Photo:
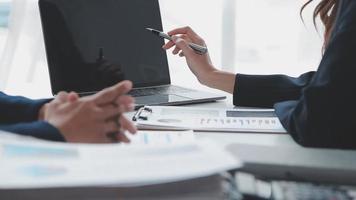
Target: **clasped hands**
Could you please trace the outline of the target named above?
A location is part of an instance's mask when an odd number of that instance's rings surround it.
[[[57,128],[64,137],[67,142],[80,143],[104,143],[123,142],[127,143],[130,141],[124,133],[128,131],[132,134],[136,133],[136,128],[131,121],[126,118],[123,113],[131,111],[134,109],[134,99],[126,94],[132,89],[132,83],[129,81],[123,81],[114,86],[103,90],[94,95],[80,98],[75,92],[68,93],[64,92],[60,92],[54,100],[44,105],[41,109],[39,115],[39,119],[47,122]]]

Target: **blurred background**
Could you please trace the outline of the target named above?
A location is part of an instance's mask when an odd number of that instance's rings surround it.
[[[297,0],[181,0],[160,0],[163,22],[165,31],[182,26],[190,26],[205,39],[208,45],[212,59],[216,67],[236,73],[259,74],[285,74],[293,76],[297,76],[307,71],[314,70],[318,67],[321,57],[322,36],[315,29],[312,22],[312,12],[316,2],[306,10],[304,15],[305,23],[304,25],[299,14],[301,7],[305,1]],[[22,95],[33,98],[41,98],[50,97],[51,93],[40,20],[39,15],[37,0],[0,0],[0,90],[15,95]],[[169,51],[168,55],[173,84],[211,91],[211,89],[201,86],[190,72],[182,58],[174,57]]]

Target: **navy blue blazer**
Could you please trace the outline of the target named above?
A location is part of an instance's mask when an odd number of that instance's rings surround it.
[[[274,107],[279,118],[284,126],[298,144],[309,147],[335,148],[348,149],[356,149],[356,1],[352,0],[343,0],[339,8],[339,12],[334,30],[329,44],[326,49],[319,67],[317,71],[304,74],[297,78],[290,77],[282,75],[260,75],[262,76],[237,74],[235,86],[234,99],[234,104],[240,106],[269,107]]]
[[[57,129],[48,123],[43,121],[38,121],[38,116],[40,108],[46,103],[51,100],[32,100],[22,97],[8,96],[0,92],[0,130],[19,134],[21,135],[37,137],[37,138],[56,141],[64,141],[63,137]]]

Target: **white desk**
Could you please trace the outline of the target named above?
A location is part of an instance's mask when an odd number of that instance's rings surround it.
[[[327,150],[323,149],[312,149],[302,147],[295,142],[289,134],[263,134],[241,133],[226,133],[196,132],[197,138],[207,138],[228,149],[230,152],[244,163],[243,171],[250,172],[262,176],[272,178],[292,178],[288,176],[293,176],[298,179],[305,180],[318,181],[336,183],[345,183],[356,184],[356,156],[355,151]],[[188,105],[185,107],[224,108],[233,108],[232,98],[230,94],[226,100],[204,104]]]

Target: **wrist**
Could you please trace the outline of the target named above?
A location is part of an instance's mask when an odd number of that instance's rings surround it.
[[[199,82],[204,85],[210,87],[212,86],[210,85],[214,85],[214,74],[218,73],[219,69],[218,71],[215,67],[211,66],[207,69],[209,70],[206,70],[200,73],[200,76],[198,78]]]
[[[65,126],[62,121],[54,120],[50,120],[46,121],[46,122],[56,128],[61,135],[63,136],[64,140],[68,142],[72,142],[74,141],[72,137],[71,136],[73,135],[69,133],[71,133],[70,128]]]
[[[40,109],[38,115],[38,120],[40,121],[44,121],[45,117],[45,112],[47,105],[47,103],[43,105]]]
[[[208,87],[224,91],[232,94],[234,92],[234,88],[236,80],[236,75],[232,73],[226,72],[220,70],[214,69],[214,70],[207,72],[204,76],[200,81],[203,85],[208,86]]]

